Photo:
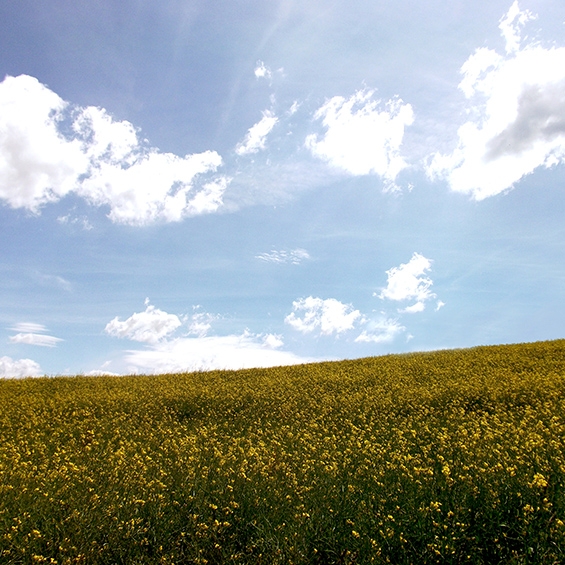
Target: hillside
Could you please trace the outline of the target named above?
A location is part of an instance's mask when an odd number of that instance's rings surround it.
[[[278,368],[155,376],[29,379],[0,382],[0,563],[235,563],[244,564],[417,563],[557,563],[565,561],[565,340],[399,355]]]

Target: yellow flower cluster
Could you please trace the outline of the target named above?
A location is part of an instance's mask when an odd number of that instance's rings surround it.
[[[565,561],[565,340],[528,344],[402,355],[280,368],[155,376],[33,379],[0,382],[0,563],[201,563],[268,564],[345,563],[556,563]]]

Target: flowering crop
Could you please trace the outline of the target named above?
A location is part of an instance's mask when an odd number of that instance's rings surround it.
[[[402,355],[264,369],[155,376],[31,379],[0,382],[0,563],[19,563],[335,564],[396,563],[559,563],[565,561],[565,340]]]

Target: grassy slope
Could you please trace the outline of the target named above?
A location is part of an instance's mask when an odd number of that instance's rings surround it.
[[[557,563],[565,560],[565,341],[559,341],[402,355],[290,367],[146,377],[32,379],[0,382],[0,563]]]

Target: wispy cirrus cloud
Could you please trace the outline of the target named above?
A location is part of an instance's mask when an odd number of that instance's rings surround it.
[[[46,274],[39,272],[35,272],[32,277],[37,280],[41,285],[55,287],[69,292],[72,290],[72,286],[71,282],[62,277],[58,275],[54,275]]]
[[[458,86],[470,102],[469,114],[471,118],[458,129],[458,145],[451,154],[434,154],[428,163],[427,172],[431,179],[445,178],[453,191],[470,194],[476,201],[493,196],[511,188],[521,179],[539,167],[549,167],[565,161],[565,47],[544,47],[537,43],[522,44],[522,27],[535,16],[528,11],[521,11],[516,0],[499,24],[505,42],[505,53],[501,54],[492,49],[481,47],[470,56],[461,68],[462,80]]]
[[[399,334],[404,333],[406,329],[397,319],[381,316],[376,319],[370,320],[367,324],[367,326],[355,340],[355,342],[362,343],[374,343],[379,344],[392,342]]]
[[[304,261],[310,259],[310,254],[305,249],[299,248],[291,250],[273,250],[269,252],[257,255],[254,257],[265,262],[279,264],[299,264]]]
[[[60,342],[64,340],[53,336],[41,334],[31,333],[19,333],[8,338],[11,343],[15,343],[47,347],[54,347]]]
[[[250,128],[242,142],[238,144],[235,151],[240,156],[256,153],[266,148],[266,139],[268,135],[279,121],[277,117],[269,110],[264,110],[262,119]]]
[[[93,226],[90,222],[86,216],[72,216],[71,214],[68,214],[57,217],[57,220],[60,224],[65,225],[76,226],[76,225],[80,226],[83,230],[88,231],[92,230]]]
[[[47,331],[47,329],[44,325],[36,323],[30,322],[22,322],[16,324],[9,329],[19,332],[26,332],[38,333]]]
[[[193,308],[195,311],[190,318],[188,322],[188,335],[192,335],[198,337],[205,337],[212,328],[212,323],[220,317],[206,312],[199,311],[200,307],[197,306]]]
[[[55,347],[60,342],[65,340],[44,333],[48,331],[44,325],[35,323],[24,322],[14,325],[11,329],[18,332],[17,335],[9,336],[9,340],[11,343],[31,345],[46,347]]]

